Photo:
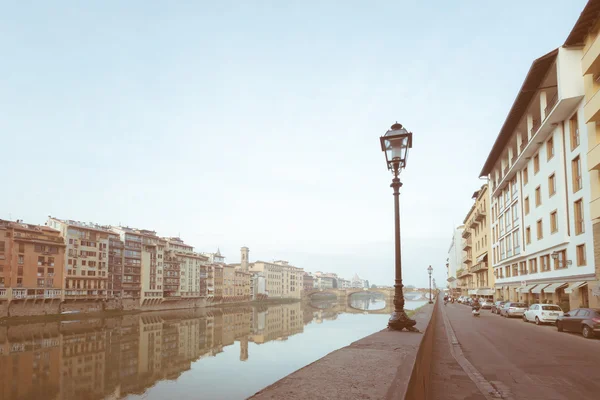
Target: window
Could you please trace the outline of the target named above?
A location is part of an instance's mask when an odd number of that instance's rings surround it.
[[[18,255],[18,264],[24,264],[24,256],[22,255]]]
[[[527,227],[525,233],[526,244],[530,244],[531,242],[531,232],[530,227]]]
[[[516,255],[520,254],[520,245],[519,230],[516,230],[513,234],[513,242],[514,254]]]
[[[554,261],[554,268],[557,269],[562,269],[567,267],[566,262],[566,250],[560,250],[562,251],[557,251],[558,256]]]
[[[534,156],[533,161],[534,174],[536,174],[538,173],[540,168],[539,159],[539,153]]]
[[[512,274],[513,276],[517,276],[519,275],[518,270],[518,263],[517,265],[516,263],[512,265]]]
[[[578,122],[577,118],[578,114],[576,114],[569,120],[570,132],[571,146],[571,150],[573,150],[578,147],[580,143],[579,130]]]
[[[550,269],[550,257],[549,255],[545,255],[540,257],[541,265],[541,270],[544,271],[549,271]],[[537,273],[537,270],[536,271]]]
[[[535,190],[535,203],[536,207],[538,207],[540,206],[542,201],[541,198],[541,188],[539,185]]]
[[[4,252],[5,250],[5,241],[0,241],[0,252]]]
[[[578,235],[584,233],[584,225],[583,204],[582,199],[580,199],[574,202],[575,226],[575,231],[576,235]]]
[[[513,200],[517,198],[518,197],[517,184],[517,180],[516,175],[511,181],[511,191]]]
[[[533,273],[537,273],[537,259],[535,258],[529,260],[529,272],[533,274]]]
[[[581,165],[581,161],[580,156],[577,156],[576,158],[572,160],[572,168],[573,192],[575,192],[579,191],[582,187]]]
[[[24,253],[25,251],[25,247],[24,243],[19,243],[19,248],[18,252],[20,253]]]
[[[550,225],[551,233],[554,233],[558,231],[557,212],[556,210],[550,213]]]
[[[539,240],[543,238],[543,228],[542,221],[541,219],[537,221],[536,225],[537,235],[537,239]]]
[[[525,261],[521,261],[519,264],[519,274],[521,275],[525,275],[528,273],[527,266],[527,262]],[[531,260],[530,259],[530,263],[535,260],[535,259]]]
[[[554,153],[553,139],[551,136],[546,143],[547,160],[550,160],[552,157],[553,159]]]
[[[507,232],[511,229],[511,222],[510,209],[507,209],[507,210],[504,215],[505,223],[506,228]]]
[[[577,266],[585,266],[586,264],[585,244],[581,244],[576,246],[577,260]]]
[[[529,202],[529,197],[526,197],[524,200],[524,209],[525,215],[528,215],[530,211]]]
[[[507,257],[511,257],[513,255],[512,252],[512,242],[509,234],[506,239],[506,255]]]
[[[516,202],[512,207],[513,226],[516,227],[518,224],[519,215],[518,210],[518,202]]]
[[[501,218],[500,217],[499,222],[500,236],[502,236],[504,231],[504,220],[505,219]]]
[[[528,169],[526,166],[522,171],[522,177],[523,185],[527,185],[528,181]]]
[[[556,180],[554,172],[553,174],[549,176],[548,180],[549,190],[549,197],[553,196],[556,192]]]
[[[511,268],[510,266],[506,266],[505,269],[507,279],[509,277],[511,277]]]

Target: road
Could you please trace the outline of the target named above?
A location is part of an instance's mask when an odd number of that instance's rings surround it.
[[[537,326],[532,323],[526,323],[517,318],[509,319],[493,314],[488,310],[483,310],[479,318],[472,317],[470,308],[456,303],[440,307],[447,315],[465,357],[505,398],[520,399],[579,399],[600,399],[600,339],[585,339],[579,334],[558,332],[554,326]],[[473,389],[467,382],[463,382],[465,389]],[[444,325],[443,318],[438,318],[438,323]],[[445,398],[439,392],[435,398]],[[436,346],[440,347],[440,342],[436,340]],[[441,374],[439,365],[437,375]],[[434,375],[436,370],[434,363]]]

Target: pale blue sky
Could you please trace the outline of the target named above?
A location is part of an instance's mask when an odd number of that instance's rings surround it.
[[[584,6],[586,0],[487,1],[217,1],[137,1],[0,1],[0,126],[3,172],[0,217],[43,223],[47,216],[155,229],[164,236],[178,235],[204,252],[220,246],[230,262],[239,262],[239,246],[250,246],[252,260],[282,258],[310,271],[328,270],[350,277],[356,272],[376,284],[393,284],[393,199],[378,139],[396,119],[414,132],[414,147],[410,153],[401,196],[405,284],[427,285],[426,265],[433,264],[438,282],[445,281],[444,264],[454,225],[461,223],[471,204],[470,194],[482,184],[477,175],[533,59],[562,44]]]

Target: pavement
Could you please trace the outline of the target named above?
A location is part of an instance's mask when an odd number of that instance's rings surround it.
[[[457,303],[439,307],[438,311],[447,318],[437,318],[434,340],[434,361],[431,378],[433,399],[492,399],[496,398],[537,400],[590,399],[600,399],[600,339],[585,339],[579,334],[559,332],[552,325],[542,326],[523,322],[520,318],[509,319],[493,314],[488,310],[482,310],[480,317],[476,318],[471,315],[471,308]],[[492,387],[496,392],[487,390]]]

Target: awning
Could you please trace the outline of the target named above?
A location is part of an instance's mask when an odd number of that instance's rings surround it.
[[[477,294],[482,295],[484,295],[489,296],[494,295],[494,289],[479,289]]]
[[[477,289],[470,289],[469,291],[468,289],[468,294],[471,295],[476,295],[477,293]]]
[[[531,293],[539,294],[543,292],[541,291],[549,284],[539,284],[535,286],[535,287],[531,289]]]
[[[522,293],[529,293],[529,292],[532,288],[536,286],[536,284],[532,284],[524,286],[523,286],[518,289],[519,292]]]
[[[564,282],[560,282],[562,283],[555,283],[551,284],[543,289],[543,293],[553,293],[557,290],[556,289],[567,284]]]
[[[582,286],[587,284],[588,283],[584,281],[582,282],[574,282],[570,284],[568,288],[565,289],[565,293],[572,293],[573,291],[574,290]]]
[[[487,252],[483,254],[478,257],[477,256],[476,263],[479,263],[483,261],[487,256]]]

